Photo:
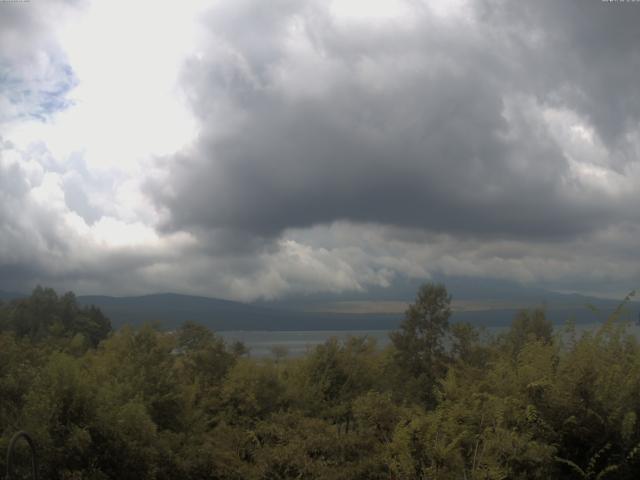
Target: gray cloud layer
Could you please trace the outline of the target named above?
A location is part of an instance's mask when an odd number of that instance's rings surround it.
[[[640,73],[638,51],[640,8],[595,2],[477,2],[466,17],[446,21],[434,17],[427,7],[413,3],[411,20],[367,25],[347,25],[331,17],[321,3],[276,2],[267,9],[260,2],[242,1],[212,11],[203,21],[211,34],[202,55],[187,62],[183,84],[201,120],[199,141],[170,162],[169,185],[151,187],[157,202],[169,209],[165,230],[229,230],[259,237],[278,237],[286,228],[301,228],[341,220],[387,224],[469,236],[529,239],[575,238],[621,222],[637,222],[639,218],[629,202],[638,199],[636,194],[592,184],[575,168],[596,166],[623,183],[632,167],[637,169],[639,94],[634,78]],[[605,159],[572,158],[548,118],[550,112],[575,117],[594,132],[594,138],[606,151]]]
[[[425,278],[432,274],[513,280],[559,288],[618,293],[640,281],[637,247],[640,170],[640,91],[635,80],[640,75],[640,5],[577,0],[557,1],[478,0],[444,18],[422,1],[406,0],[407,17],[381,20],[353,21],[333,16],[326,1],[273,0],[218,1],[200,20],[203,33],[199,51],[186,60],[180,84],[198,121],[198,139],[174,155],[161,159],[146,183],[146,194],[163,216],[155,240],[123,246],[106,245],[91,226],[118,216],[115,206],[97,204],[95,198],[108,199],[116,179],[98,179],[81,159],[53,159],[44,145],[21,151],[5,139],[0,144],[0,289],[25,289],[37,281],[80,291],[124,294],[170,290],[244,299],[316,292],[362,291],[372,286],[387,287],[400,277]],[[49,30],[56,9],[67,9],[69,2],[52,2],[48,9],[14,9],[0,19],[0,58],[33,96],[21,98],[0,79],[0,124],[26,116],[37,117],[64,107],[65,92],[73,83],[73,75]],[[20,47],[18,31],[28,40]]]

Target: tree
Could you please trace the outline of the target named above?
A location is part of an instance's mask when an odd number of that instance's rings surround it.
[[[187,322],[177,331],[177,348],[175,352],[179,357],[182,373],[191,382],[198,387],[196,398],[199,401],[212,396],[218,397],[217,388],[236,361],[235,353],[229,352],[223,339],[204,326],[191,322]]]
[[[90,346],[95,347],[111,333],[111,322],[96,306],[79,306],[74,294],[69,292],[60,297],[53,289],[38,286],[33,291],[30,297],[14,300],[7,305],[0,308],[0,330],[13,331],[18,338],[26,337],[33,341],[43,341],[51,338],[72,340],[79,333]],[[64,341],[58,343],[62,345]]]
[[[544,310],[538,308],[531,311],[527,310],[520,311],[514,319],[510,329],[502,339],[507,349],[510,350],[514,359],[527,342],[534,341],[538,341],[547,345],[551,344],[553,335],[553,325],[546,317]]]
[[[447,357],[445,351],[444,340],[449,330],[449,318],[451,314],[451,298],[443,284],[428,283],[421,286],[419,290],[415,302],[405,311],[405,320],[400,324],[400,329],[391,333],[390,338],[396,350],[394,357],[396,363],[404,374],[408,376],[410,381],[407,385],[411,393],[416,396],[428,406],[433,406],[435,402],[434,389],[436,380],[443,377],[446,372]]]

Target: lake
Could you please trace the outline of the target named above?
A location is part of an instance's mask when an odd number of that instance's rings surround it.
[[[381,349],[390,343],[388,335],[391,330],[323,330],[321,331],[226,331],[216,332],[228,342],[241,341],[250,349],[250,357],[265,357],[272,356],[273,347],[285,347],[289,357],[302,356],[309,350],[333,337],[343,340],[351,336],[364,336],[374,339]],[[576,332],[581,333],[597,328],[602,323],[586,323],[576,325]],[[485,327],[486,334],[492,335],[500,333],[508,329],[508,326]],[[633,324],[629,326],[629,332],[634,334],[640,340],[640,326]],[[554,324],[556,331],[564,326]]]
[[[251,357],[263,357],[272,355],[272,347],[279,346],[286,348],[289,356],[300,356],[305,354],[307,350],[323,343],[333,337],[345,339],[351,336],[365,336],[375,339],[379,347],[383,347],[389,343],[388,335],[391,330],[379,330],[333,331],[327,330],[325,331],[228,331],[216,332],[229,342],[241,341],[249,348]]]

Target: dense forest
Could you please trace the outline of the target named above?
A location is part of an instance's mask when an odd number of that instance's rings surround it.
[[[468,324],[449,322],[451,299],[443,285],[427,284],[420,289],[388,348],[380,349],[369,339],[355,337],[344,341],[330,340],[300,358],[288,358],[284,350],[275,348],[271,358],[252,358],[242,344],[229,345],[205,327],[190,322],[171,332],[149,325],[136,329],[125,327],[113,332],[109,321],[98,309],[79,306],[73,294],[57,295],[53,290],[37,288],[30,297],[0,305],[0,452],[4,452],[13,433],[27,429],[37,442],[42,479],[349,479],[636,479],[640,472],[640,345],[622,320],[622,307],[596,330],[578,335],[570,323],[555,331],[541,310],[520,312],[507,332],[492,337]]]

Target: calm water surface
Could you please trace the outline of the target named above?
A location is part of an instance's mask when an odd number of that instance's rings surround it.
[[[250,357],[264,357],[273,356],[273,347],[284,347],[289,357],[301,356],[311,349],[333,337],[344,340],[351,336],[366,337],[374,339],[380,349],[384,347],[390,343],[388,335],[391,330],[359,330],[355,331],[229,331],[217,332],[229,342],[241,340],[250,350]],[[575,329],[579,334],[597,328],[601,323],[578,324]],[[484,329],[488,335],[501,333],[508,327],[488,327]],[[629,332],[640,338],[640,326],[634,324],[629,327]],[[555,325],[556,332],[564,327],[560,325]]]

